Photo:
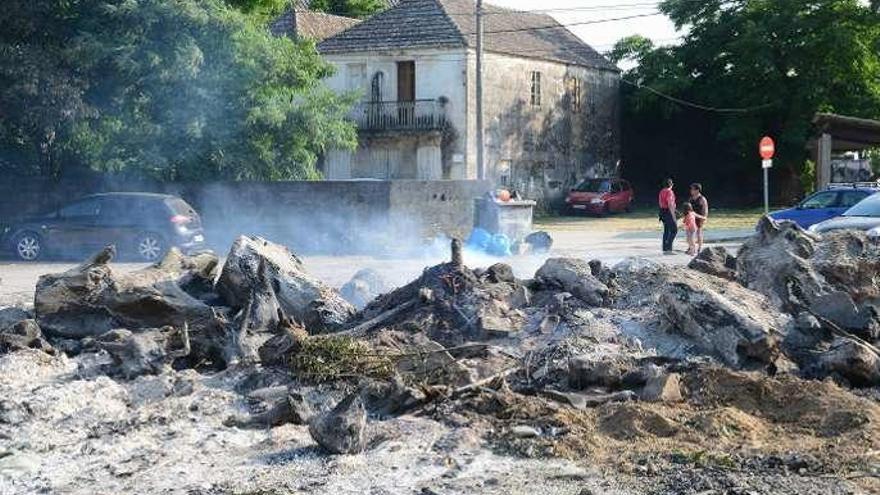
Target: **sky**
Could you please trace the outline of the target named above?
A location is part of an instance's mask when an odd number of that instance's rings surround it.
[[[540,2],[533,0],[487,0],[487,3],[520,10],[541,10],[551,15],[563,24],[576,23],[656,13],[658,0],[544,0]],[[674,25],[664,15],[660,15],[593,24],[567,26],[570,30],[583,39],[597,50],[603,52],[610,50],[615,42],[621,38],[634,34],[640,34],[654,40],[655,44],[675,44],[678,38]]]

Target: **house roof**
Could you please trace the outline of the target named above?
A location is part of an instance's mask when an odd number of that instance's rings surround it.
[[[271,23],[269,29],[275,36],[292,35],[315,40],[319,42],[361,22],[357,19],[306,10],[302,10],[295,6],[289,9]]]
[[[338,53],[420,48],[475,47],[475,3],[471,0],[401,0],[398,5],[375,15],[357,25],[319,43],[318,48],[323,53]],[[484,4],[484,43],[486,51],[554,61],[615,71],[619,69],[550,16],[507,9],[491,5]]]

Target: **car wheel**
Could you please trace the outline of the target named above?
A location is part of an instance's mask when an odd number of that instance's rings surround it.
[[[157,261],[160,257],[164,255],[166,248],[165,240],[160,235],[153,233],[144,233],[139,237],[135,243],[135,250],[137,255],[141,260],[151,262]]]
[[[631,203],[627,203],[627,207],[626,205],[625,210],[626,213],[630,213],[633,211]]]
[[[16,256],[23,261],[33,261],[38,260],[43,250],[42,240],[38,234],[31,232],[25,232],[17,235],[13,243],[15,250]]]

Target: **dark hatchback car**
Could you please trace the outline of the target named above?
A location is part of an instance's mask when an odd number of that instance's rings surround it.
[[[83,197],[53,212],[29,218],[4,229],[2,237],[3,246],[10,249],[20,260],[31,261],[48,256],[66,257],[87,255],[113,243],[121,256],[152,262],[162,257],[169,247],[176,246],[188,253],[203,248],[204,238],[200,217],[192,207],[181,198],[170,195],[146,193],[106,193]]]

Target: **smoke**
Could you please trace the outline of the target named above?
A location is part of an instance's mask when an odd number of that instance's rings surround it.
[[[472,205],[473,199],[468,190],[437,196],[425,193],[426,200],[394,204],[387,191],[389,181],[337,181],[333,182],[274,183],[236,183],[214,184],[205,188],[194,204],[202,216],[207,244],[222,256],[239,235],[256,235],[286,246],[305,261],[308,270],[332,286],[341,286],[362,268],[373,268],[393,286],[402,285],[419,276],[425,267],[449,261],[451,237],[466,238],[473,226]],[[521,255],[509,257],[497,257],[467,247],[464,251],[465,263],[472,268],[487,267],[499,262],[509,263],[519,278],[531,278],[547,255]],[[424,187],[424,183],[414,182],[401,187],[414,190]]]
[[[54,211],[85,195],[97,192],[142,191],[174,194],[186,200],[201,215],[207,247],[224,257],[236,236],[256,235],[286,246],[305,261],[308,270],[332,286],[339,287],[350,279],[360,268],[373,268],[392,285],[402,285],[419,276],[426,267],[449,261],[451,237],[467,238],[473,226],[473,201],[481,189],[471,181],[410,181],[222,182],[205,184],[161,183],[116,176],[103,176],[88,180],[72,180],[59,183],[34,179],[22,179],[0,188],[8,193],[0,202],[0,218],[13,225],[30,215]],[[499,262],[509,263],[519,278],[531,278],[546,256],[520,255],[502,258],[465,248],[464,262],[472,268],[486,267]],[[65,245],[59,254],[57,245],[50,259],[81,260],[108,242],[123,244],[134,239],[117,238],[97,241],[88,247]],[[120,255],[123,261],[135,261],[136,257]]]

